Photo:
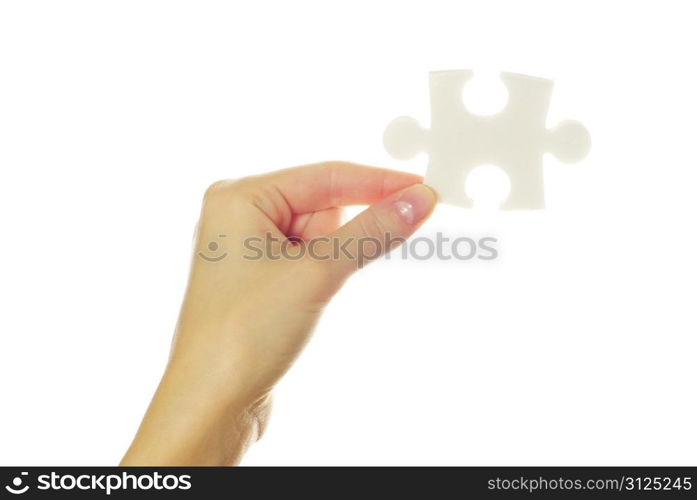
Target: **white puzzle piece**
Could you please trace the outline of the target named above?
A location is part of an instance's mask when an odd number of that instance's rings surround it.
[[[552,129],[546,129],[546,118],[553,87],[551,80],[511,73],[501,73],[501,79],[508,91],[508,104],[500,113],[487,116],[473,114],[467,110],[462,101],[462,92],[465,84],[474,74],[469,70],[430,72],[431,130],[423,129],[415,119],[401,116],[392,121],[385,130],[383,140],[386,151],[397,159],[408,160],[420,152],[428,152],[429,160],[424,182],[435,190],[441,202],[468,208],[473,207],[473,201],[465,194],[465,182],[470,172],[479,166],[489,164],[497,166],[504,170],[510,181],[510,194],[500,207],[505,210],[544,209],[543,153],[550,152],[563,162],[574,162],[583,159],[590,149],[590,134],[580,122],[565,120]]]

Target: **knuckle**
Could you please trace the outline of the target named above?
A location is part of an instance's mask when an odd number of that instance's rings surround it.
[[[232,200],[239,198],[243,198],[245,194],[253,191],[249,188],[250,182],[246,178],[234,180],[219,180],[209,185],[204,194],[203,200],[204,208],[226,206]]]
[[[221,180],[213,183],[207,188],[203,196],[202,209],[202,216],[205,217],[215,214],[221,210],[224,206],[224,204],[229,195],[230,186],[234,181],[225,180]]]
[[[209,185],[204,194],[204,199],[207,200],[218,198],[223,194],[228,191],[230,187],[234,182],[230,180],[219,180]]]
[[[226,179],[217,181],[210,184],[206,190],[205,195],[207,197],[211,197],[228,196],[235,193],[242,192],[249,189],[253,183],[253,177],[244,177],[246,178],[234,179]]]
[[[388,233],[388,227],[375,212],[374,210],[370,209],[365,214],[365,216],[360,219],[362,232],[363,232],[364,236],[381,239]]]

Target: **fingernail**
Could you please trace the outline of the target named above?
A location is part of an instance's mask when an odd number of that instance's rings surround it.
[[[415,184],[404,191],[394,203],[395,209],[404,222],[410,225],[418,223],[428,216],[434,208],[436,201],[435,193],[428,187],[422,184]]]

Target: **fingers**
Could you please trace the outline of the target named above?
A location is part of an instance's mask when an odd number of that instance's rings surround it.
[[[231,228],[256,234],[272,233],[287,236],[296,236],[306,240],[329,234],[340,225],[340,211],[336,208],[348,205],[375,203],[390,194],[421,181],[421,177],[417,175],[343,162],[326,162],[318,164],[292,168],[236,181],[219,181],[209,187],[204,198],[202,213],[201,229],[205,234],[207,226],[215,225],[215,229],[207,232],[230,232]],[[263,217],[258,217],[260,211]]]
[[[359,214],[323,241],[317,243],[318,254],[333,256],[328,262],[333,274],[343,277],[398,245],[414,233],[433,211],[437,200],[434,192],[428,187],[422,184],[415,184],[388,196]]]
[[[287,169],[266,175],[259,178],[272,184],[283,196],[294,214],[301,214],[340,206],[370,204],[382,199],[388,195],[422,180],[418,175],[343,162],[327,162],[317,164]]]

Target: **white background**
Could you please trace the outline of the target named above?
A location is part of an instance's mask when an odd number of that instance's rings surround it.
[[[210,182],[321,160],[342,159],[424,173],[426,156],[400,163],[382,151],[382,129],[395,116],[410,114],[428,125],[428,70],[471,68],[486,76],[503,69],[556,80],[548,125],[567,118],[580,120],[592,131],[593,149],[585,161],[571,166],[546,157],[547,211],[508,213],[440,207],[419,233],[499,237],[500,259],[494,262],[382,261],[356,275],[330,305],[308,349],[276,390],[275,411],[267,435],[248,454],[245,464],[413,464],[532,465],[695,464],[697,453],[695,262],[697,71],[693,62],[697,38],[689,3],[659,2],[649,9],[638,2],[325,2],[17,1],[0,4],[0,465],[116,464],[126,449],[162,372],[186,279],[192,235],[203,191]],[[497,177],[484,175],[479,201],[498,190]],[[494,83],[472,106],[497,97]]]

